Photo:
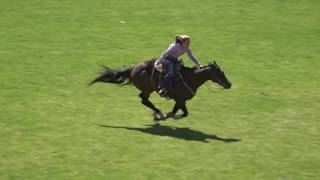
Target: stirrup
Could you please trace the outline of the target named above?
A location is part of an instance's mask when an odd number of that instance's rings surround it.
[[[168,91],[164,88],[158,91],[158,92],[160,96],[165,96],[167,92]]]
[[[171,98],[167,96],[168,90],[164,88],[160,90],[158,91],[160,92],[158,92],[160,96],[166,98],[166,99],[170,99]]]

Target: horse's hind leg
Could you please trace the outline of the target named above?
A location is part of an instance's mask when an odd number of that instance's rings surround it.
[[[140,96],[142,100],[141,103],[146,106],[153,110],[155,114],[154,117],[155,115],[155,120],[159,120],[163,118],[163,115],[161,111],[152,104],[153,103],[149,101],[150,93],[146,93],[142,92],[138,95]]]
[[[155,112],[160,113],[161,111],[152,104],[149,100],[149,98],[150,94],[144,93],[143,92],[139,94],[139,96],[142,100],[141,101],[142,104],[148,107],[154,111]]]

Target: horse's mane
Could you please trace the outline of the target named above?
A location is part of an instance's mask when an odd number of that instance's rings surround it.
[[[190,67],[189,67],[182,65],[181,68],[182,71],[193,71],[197,69],[197,67],[196,66]]]

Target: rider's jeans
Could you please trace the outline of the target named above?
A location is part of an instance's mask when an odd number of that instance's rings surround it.
[[[165,70],[166,74],[165,75],[159,84],[159,89],[167,88],[169,84],[169,83],[172,78],[174,74],[174,62],[172,60],[166,59],[165,58],[164,65]]]

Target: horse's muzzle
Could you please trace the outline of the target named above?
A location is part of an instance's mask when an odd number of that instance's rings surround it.
[[[232,85],[231,83],[228,84],[223,87],[226,89],[230,89]]]

